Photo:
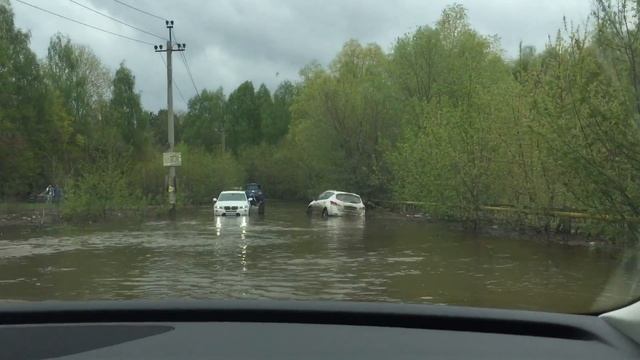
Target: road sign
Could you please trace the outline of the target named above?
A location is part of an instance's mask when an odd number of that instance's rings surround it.
[[[166,167],[172,167],[181,166],[181,153],[179,152],[167,152],[163,153],[163,165]]]

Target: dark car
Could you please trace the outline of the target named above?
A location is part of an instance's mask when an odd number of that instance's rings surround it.
[[[264,203],[266,199],[266,197],[262,189],[260,184],[254,183],[248,183],[245,187],[245,191],[246,195],[249,200],[250,204],[254,206],[257,206],[262,209],[264,207]]]

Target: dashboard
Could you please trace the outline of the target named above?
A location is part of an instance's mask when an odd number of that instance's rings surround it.
[[[57,357],[64,359],[111,359],[134,358],[172,359],[342,359],[489,359],[506,358],[529,359],[627,359],[640,357],[640,346],[614,329],[597,316],[470,308],[432,305],[382,304],[334,302],[259,301],[224,300],[220,301],[198,301],[150,302],[146,301],[13,303],[0,305],[0,357],[10,359],[33,359]]]

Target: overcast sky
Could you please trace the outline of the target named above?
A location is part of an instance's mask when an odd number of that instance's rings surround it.
[[[433,25],[445,6],[454,2],[446,0],[397,0],[393,1],[343,0],[308,1],[304,0],[199,0],[185,1],[153,0],[121,0],[126,3],[151,13],[174,20],[177,39],[187,44],[186,56],[198,89],[215,89],[222,86],[227,94],[245,80],[252,80],[256,86],[263,82],[273,90],[284,79],[297,80],[299,68],[312,61],[327,65],[348,39],[354,38],[364,43],[375,42],[388,51],[397,37],[422,25]],[[151,46],[120,38],[67,21],[12,0],[16,26],[31,33],[31,47],[40,58],[45,56],[50,37],[57,31],[68,35],[75,42],[90,46],[107,67],[114,71],[122,60],[134,72],[144,107],[152,111],[166,106],[166,72],[160,57]],[[549,38],[562,24],[563,16],[577,24],[584,24],[589,14],[591,0],[471,0],[458,2],[467,8],[472,26],[482,34],[500,36],[506,56],[515,57],[520,41],[542,49]],[[23,0],[40,7],[95,26],[151,43],[161,43],[161,40],[98,15],[67,0]],[[137,27],[162,36],[168,35],[163,21],[136,11],[112,0],[74,0]],[[174,78],[186,101],[196,93],[180,57],[174,57]],[[186,110],[186,104],[174,90],[174,103],[177,110]]]

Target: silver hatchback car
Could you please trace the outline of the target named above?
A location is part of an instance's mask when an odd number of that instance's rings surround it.
[[[339,216],[348,215],[365,216],[365,207],[360,196],[356,194],[347,192],[333,190],[329,190],[320,194],[317,199],[310,202],[307,208],[308,214],[316,213],[320,214],[324,217],[331,216]]]

